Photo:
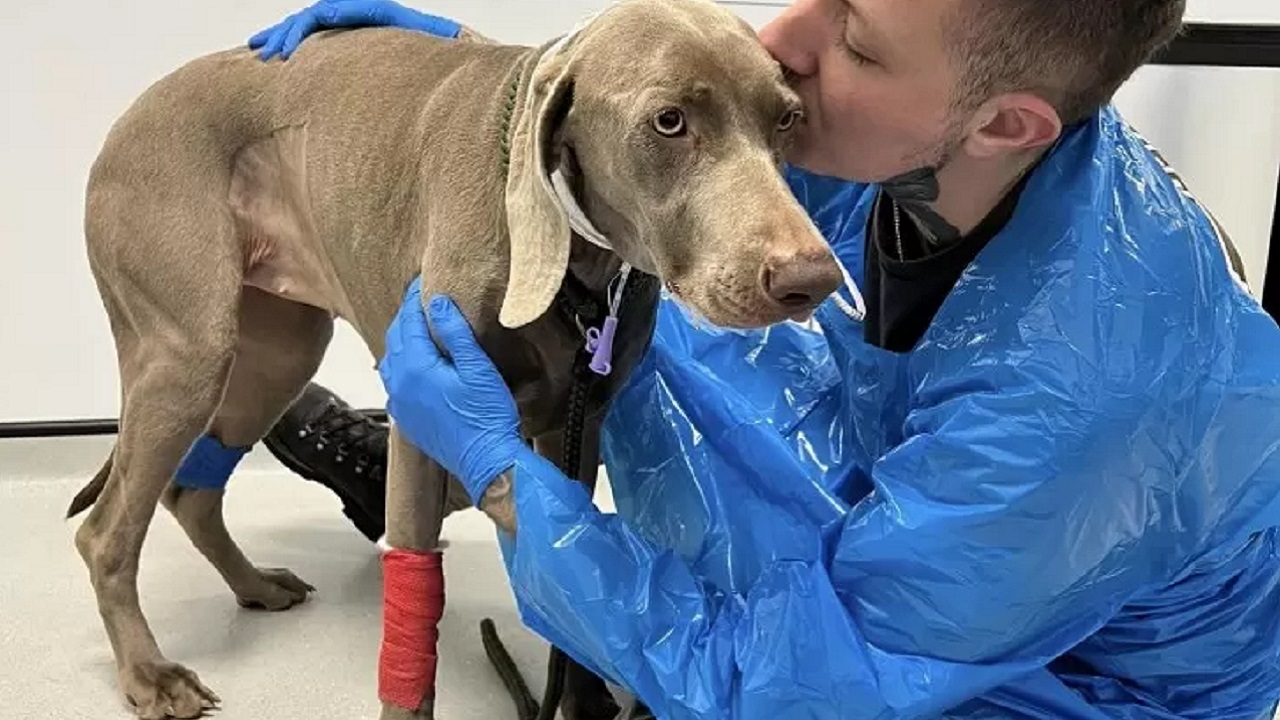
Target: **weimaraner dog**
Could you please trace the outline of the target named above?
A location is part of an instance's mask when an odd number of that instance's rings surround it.
[[[577,457],[577,479],[593,484],[599,461],[597,431],[609,400],[650,344],[661,288],[717,326],[749,328],[805,317],[841,284],[842,274],[822,237],[787,188],[778,165],[788,138],[804,118],[797,98],[748,25],[708,0],[624,0],[567,35],[537,47],[502,45],[471,33],[457,41],[383,27],[316,34],[287,62],[263,62],[243,47],[195,59],[149,87],[113,126],[88,178],[85,227],[90,262],[116,342],[122,397],[119,437],[104,467],[72,502],[69,517],[93,506],[75,536],[116,661],[120,689],[141,718],[196,718],[222,702],[192,671],[165,658],[140,608],[137,583],[140,550],[157,505],[163,503],[244,606],[281,610],[304,601],[312,588],[287,570],[258,568],[240,550],[223,523],[223,490],[182,487],[174,478],[188,451],[206,432],[227,448],[250,447],[265,434],[318,370],[337,317],[354,325],[374,358],[383,356],[385,333],[413,276],[422,275],[423,297],[446,292],[456,300],[517,399],[525,434],[548,458]],[[437,549],[445,515],[471,505],[457,482],[391,428],[386,542],[395,548],[429,554]],[[573,369],[582,357],[611,294],[620,300],[611,367],[583,396]],[[504,532],[516,532],[510,478],[501,478],[478,504]],[[408,702],[382,699],[383,718],[433,717],[434,683]],[[583,419],[579,449],[562,447],[562,431],[575,410]],[[562,705],[567,717],[589,717],[591,711]]]

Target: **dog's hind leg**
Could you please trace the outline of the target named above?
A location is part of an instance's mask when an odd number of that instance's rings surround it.
[[[75,534],[76,546],[88,569],[99,612],[116,660],[121,690],[140,718],[196,718],[218,701],[191,671],[165,659],[141,609],[137,584],[141,548],[161,495],[189,449],[214,415],[231,371],[237,330],[236,309],[241,285],[240,257],[233,245],[231,219],[216,206],[175,208],[198,192],[169,186],[173,194],[137,192],[128,184],[99,182],[91,191],[86,222],[91,263],[115,335],[122,391],[120,430],[107,475],[90,512]]]
[[[258,442],[283,413],[317,371],[333,333],[333,320],[327,312],[270,295],[256,288],[246,287],[240,305],[238,342],[228,387],[208,433],[227,448],[247,448]],[[303,601],[313,588],[287,570],[257,568],[249,561],[228,532],[222,512],[224,489],[216,487],[186,488],[179,479],[169,486],[162,499],[199,552],[209,561],[226,582],[242,606],[282,611]]]

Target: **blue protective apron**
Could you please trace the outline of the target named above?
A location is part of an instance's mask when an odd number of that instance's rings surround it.
[[[665,302],[654,347],[615,403],[601,440],[618,516],[603,515],[550,464],[524,459],[514,472],[521,533],[502,547],[524,621],[582,663],[634,691],[663,719],[962,718],[1258,720],[1280,695],[1280,331],[1231,273],[1214,225],[1111,108],[1070,131],[1032,175],[1011,221],[968,268],[914,351],[897,355],[865,344],[852,290],[819,308],[816,328],[787,324],[750,333],[698,327]],[[863,237],[873,189],[795,174],[791,185],[853,278],[862,276]]]

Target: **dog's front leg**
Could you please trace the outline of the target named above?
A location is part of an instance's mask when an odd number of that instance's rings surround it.
[[[393,425],[390,433],[387,484],[386,542],[392,549],[383,556],[384,590],[383,634],[379,660],[379,697],[382,703],[381,720],[402,720],[434,717],[438,627],[444,606],[444,581],[440,535],[446,511],[450,477],[446,471],[411,444]]]

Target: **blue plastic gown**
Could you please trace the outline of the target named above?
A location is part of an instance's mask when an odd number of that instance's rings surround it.
[[[602,675],[633,691],[664,720],[966,718],[1260,720],[1280,696],[1280,331],[1232,274],[1213,224],[1110,108],[1067,134],[1034,174],[1013,219],[967,270],[914,352],[896,355],[867,345],[860,322],[830,302],[819,308],[816,327],[787,324],[756,332],[725,332],[693,324],[674,303],[664,304],[655,345],[609,416],[603,450],[619,513],[605,514],[548,462],[526,457],[514,470],[520,533],[500,540],[518,606],[529,626]],[[853,278],[862,278],[864,227],[875,188],[794,174],[791,183]]]

